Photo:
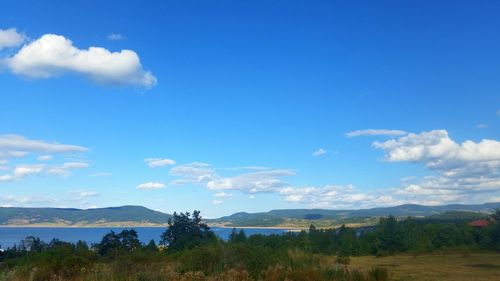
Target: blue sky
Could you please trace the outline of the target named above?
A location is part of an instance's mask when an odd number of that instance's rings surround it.
[[[200,209],[205,216],[216,217],[239,211],[255,212],[281,208],[360,208],[408,203],[432,204],[500,202],[500,39],[498,35],[500,4],[496,1],[428,1],[161,1],[80,1],[69,4],[64,1],[8,1],[0,11],[0,206],[100,207],[133,204],[168,212]]]

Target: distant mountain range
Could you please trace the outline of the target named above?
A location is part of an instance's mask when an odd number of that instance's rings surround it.
[[[268,212],[254,213],[241,212],[219,218],[206,220],[210,225],[232,227],[294,227],[301,228],[313,223],[318,226],[333,226],[341,224],[360,225],[372,224],[380,217],[391,215],[402,217],[412,216],[421,217],[454,219],[458,218],[469,219],[482,216],[496,208],[500,208],[500,202],[474,205],[463,205],[459,204],[436,206],[428,206],[409,204],[391,207],[351,210],[301,209],[291,209],[273,210]],[[122,206],[120,207],[98,208],[85,210],[69,208],[34,208],[0,207],[0,225],[17,226],[155,226],[164,226],[172,215],[156,211],[140,206]]]
[[[333,226],[341,224],[347,224],[360,225],[373,223],[380,217],[392,215],[398,217],[432,217],[437,218],[440,213],[439,218],[449,217],[477,217],[483,215],[480,213],[488,213],[496,208],[500,208],[500,202],[471,205],[466,205],[458,204],[435,206],[428,206],[412,204],[408,204],[391,207],[374,208],[354,210],[337,210],[315,209],[291,209],[273,210],[268,212],[254,213],[239,212],[232,215],[211,220],[211,222],[226,226],[279,226],[288,227],[297,226],[306,227],[312,223],[324,226]],[[442,215],[448,213],[447,217]]]
[[[21,225],[44,226],[121,226],[128,225],[141,226],[139,225],[150,226],[166,224],[171,215],[156,211],[140,206],[122,206],[120,207],[115,207],[88,209],[60,208],[34,208],[0,207],[0,225]]]

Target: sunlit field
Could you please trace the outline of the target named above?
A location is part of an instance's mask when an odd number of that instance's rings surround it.
[[[351,261],[350,268],[364,269],[375,267],[379,267],[388,269],[393,280],[410,281],[416,280],[421,281],[470,281],[487,281],[500,280],[500,254],[487,252],[483,253],[451,252],[452,253],[429,254],[416,256],[408,255],[401,255],[377,258],[372,256],[353,257]]]

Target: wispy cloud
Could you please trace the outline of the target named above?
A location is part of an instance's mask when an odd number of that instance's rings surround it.
[[[73,197],[80,198],[80,199],[99,196],[99,193],[91,190],[79,189],[77,190],[73,190],[69,191],[69,194]]]
[[[59,153],[82,152],[86,152],[88,149],[84,147],[75,145],[62,144],[54,142],[48,142],[46,141],[29,139],[25,137],[20,135],[9,134],[7,135],[0,135],[0,158],[15,157],[21,157],[26,155],[29,153]]]
[[[147,182],[145,183],[139,184],[137,187],[137,189],[149,190],[162,189],[166,187],[166,185],[160,182]]]
[[[169,174],[173,176],[177,176],[179,178],[172,181],[171,184],[179,185],[184,184],[205,184],[210,181],[218,178],[218,176],[213,168],[209,164],[205,163],[198,162],[194,162],[189,164],[179,165],[171,168]]]
[[[223,192],[219,192],[212,195],[215,197],[231,197],[234,195]]]
[[[41,161],[48,161],[53,159],[53,156],[51,155],[42,155],[36,158],[38,159],[36,160]]]
[[[121,34],[117,33],[112,33],[108,35],[106,39],[114,41],[123,40],[127,38]]]
[[[312,153],[312,156],[317,157],[324,155],[327,153],[327,150],[326,150],[322,148],[321,148],[317,150]]]
[[[242,174],[232,177],[221,177],[207,182],[206,187],[211,190],[237,190],[246,193],[251,193],[274,192],[281,188],[290,185],[281,178],[296,175],[292,170],[275,169],[273,170],[269,170]]]
[[[364,130],[358,130],[349,132],[345,134],[345,136],[351,138],[351,137],[368,136],[401,136],[407,134],[407,132],[400,130],[377,129],[366,129]]]
[[[173,165],[176,163],[175,161],[171,159],[155,158],[146,158],[148,159],[144,159],[144,161],[149,167],[153,168],[169,166]]]

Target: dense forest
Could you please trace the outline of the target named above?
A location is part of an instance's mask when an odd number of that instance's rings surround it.
[[[417,255],[445,249],[461,251],[500,251],[500,210],[496,210],[488,219],[489,225],[482,227],[474,227],[463,221],[449,222],[416,219],[412,218],[398,219],[392,216],[382,218],[374,228],[361,231],[343,226],[336,229],[318,229],[312,224],[308,231],[291,232],[280,235],[246,235],[244,231],[234,229],[227,241],[219,239],[202,220],[199,212],[175,214],[168,222],[168,229],[161,235],[158,246],[153,239],[147,244],[141,243],[135,230],[131,229],[116,233],[112,231],[105,235],[99,244],[88,245],[84,242],[72,243],[56,240],[46,243],[35,237],[28,237],[15,246],[4,251],[0,265],[0,280],[156,280],[329,280],[371,280],[376,281],[389,280],[390,276],[386,269],[374,267],[363,270],[351,269],[348,265],[352,257],[365,255],[384,256],[399,254]]]

